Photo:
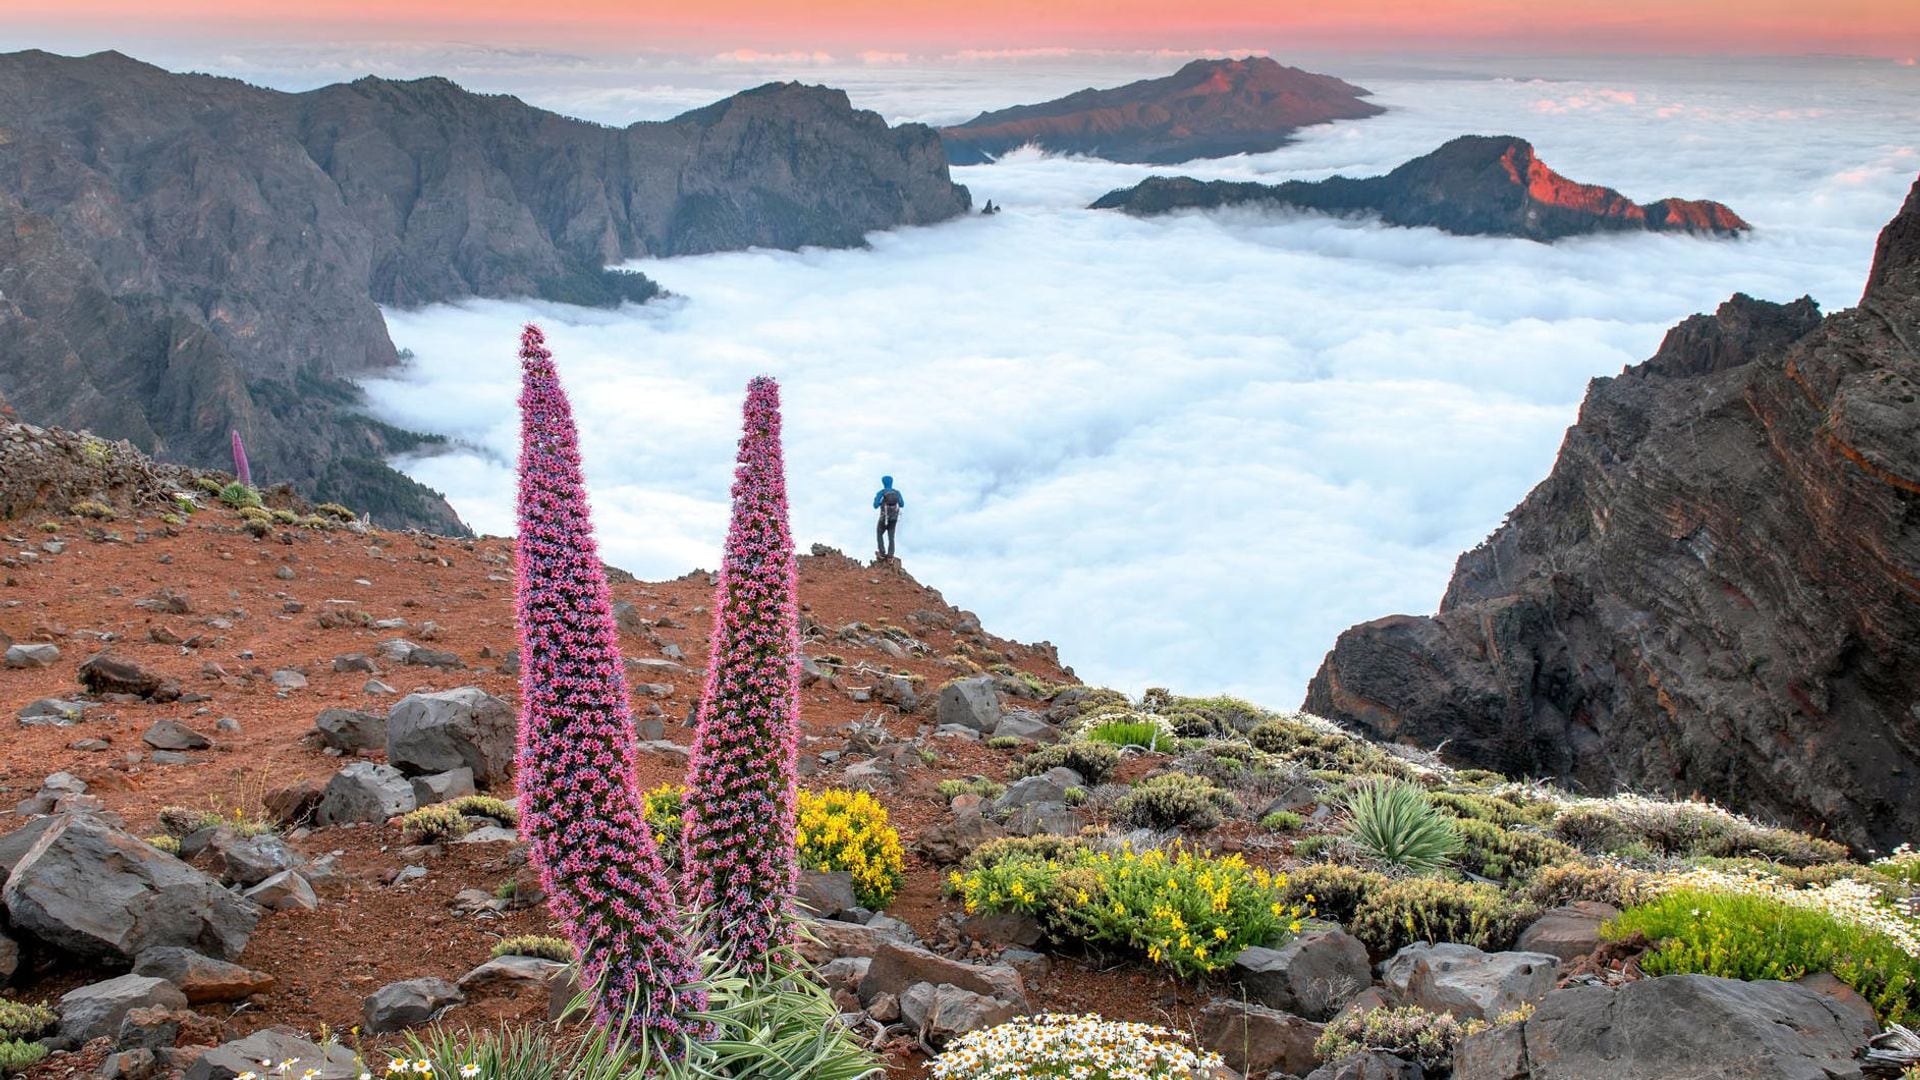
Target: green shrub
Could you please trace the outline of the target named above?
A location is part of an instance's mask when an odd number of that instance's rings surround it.
[[[1568,844],[1540,833],[1515,830],[1484,820],[1465,818],[1454,823],[1463,845],[1457,860],[1461,867],[1481,876],[1503,880],[1523,878],[1544,867],[1578,861],[1579,853]]]
[[[70,512],[76,516],[100,520],[106,520],[113,519],[116,515],[115,511],[110,507],[100,502],[89,500],[75,503],[70,508]]]
[[[506,801],[493,796],[476,794],[458,797],[443,804],[462,816],[488,818],[502,826],[510,828],[517,827],[519,819],[517,811]]]
[[[1375,891],[1388,885],[1391,879],[1378,872],[1335,863],[1311,863],[1288,871],[1285,890],[1287,903],[1308,905],[1325,918],[1350,926],[1360,904]]]
[[[185,519],[176,513],[160,513],[159,520],[165,525],[176,528],[183,527],[186,523]]]
[[[1390,956],[1404,946],[1418,942],[1452,942],[1471,945],[1491,952],[1507,949],[1537,910],[1518,904],[1493,885],[1463,883],[1429,878],[1409,878],[1390,882],[1369,892],[1357,906],[1349,931],[1379,957]]]
[[[1865,997],[1885,1024],[1903,1023],[1920,1005],[1920,960],[1907,954],[1890,937],[1816,909],[1791,906],[1769,897],[1717,891],[1681,889],[1627,910],[1604,931],[1615,938],[1640,932],[1657,947],[1641,959],[1641,967],[1650,975],[1701,974],[1744,980],[1795,980],[1809,973],[1830,972]]]
[[[1911,885],[1920,884],[1920,852],[1916,852],[1909,844],[1902,844],[1888,855],[1871,863],[1869,867],[1871,872],[1887,879]]]
[[[277,508],[269,511],[272,520],[277,524],[288,525],[296,524],[300,516],[289,510]]]
[[[1442,790],[1429,793],[1429,800],[1440,810],[1460,819],[1484,821],[1503,826],[1513,826],[1526,823],[1529,819],[1520,806],[1505,798],[1482,793]]]
[[[986,740],[986,744],[990,749],[1003,750],[1015,750],[1026,746],[1029,741],[1015,736],[995,736]]]
[[[1244,734],[1276,714],[1240,699],[1227,696],[1199,698],[1176,695],[1162,687],[1146,690],[1141,706],[1142,710],[1163,717],[1180,736],[1208,738]]]
[[[1300,814],[1286,810],[1275,810],[1262,817],[1260,823],[1262,828],[1272,832],[1283,832],[1299,830],[1303,825],[1305,820]]]
[[[1207,779],[1219,787],[1246,795],[1250,801],[1272,798],[1285,793],[1297,798],[1302,797],[1301,788],[1315,786],[1304,768],[1296,763],[1285,761],[1239,741],[1205,740],[1183,752],[1173,764],[1174,769]]]
[[[1310,769],[1342,773],[1343,777],[1358,776],[1381,776],[1411,780],[1419,774],[1412,766],[1375,745],[1341,730],[1330,722],[1303,713],[1290,716],[1272,716],[1247,733],[1248,741],[1259,750]]]
[[[1012,768],[1012,775],[1017,778],[1041,775],[1056,767],[1066,767],[1079,774],[1087,783],[1096,785],[1105,783],[1120,763],[1121,755],[1116,747],[1102,743],[1078,742],[1066,742],[1043,748],[1028,755]]]
[[[559,937],[543,935],[522,935],[504,939],[493,946],[490,955],[494,958],[506,956],[519,956],[545,959],[561,963],[572,963],[575,957],[574,946],[568,941]]]
[[[223,492],[225,485],[219,480],[210,476],[203,475],[194,477],[194,484],[206,493],[218,496]]]
[[[1155,829],[1185,828],[1203,831],[1218,827],[1225,815],[1240,811],[1238,799],[1201,778],[1179,773],[1168,773],[1142,780],[1114,805],[1117,818],[1137,827]]]
[[[1462,848],[1461,838],[1453,819],[1436,810],[1422,789],[1400,780],[1362,783],[1347,797],[1346,808],[1349,818],[1347,838],[1367,854],[1383,862],[1418,873],[1431,873],[1445,866]]]
[[[276,831],[273,823],[240,807],[224,812],[213,805],[203,810],[179,805],[162,806],[158,814],[158,823],[167,835],[179,840],[206,829],[223,828],[243,838],[250,838]]]
[[[962,863],[962,869],[969,870],[1016,858],[1030,857],[1042,861],[1069,862],[1087,847],[1079,838],[1050,835],[1037,835],[1030,837],[1002,837],[986,841],[973,851]]]
[[[17,1040],[0,1041],[0,1075],[8,1075],[24,1071],[45,1059],[50,1052],[43,1043]]]
[[[1056,939],[1128,947],[1184,976],[1200,975],[1225,969],[1246,946],[1275,944],[1297,933],[1312,910],[1286,900],[1287,877],[1249,866],[1241,856],[1209,857],[1179,846],[1171,851],[1075,851],[1067,861],[1017,854],[949,875],[946,891],[961,898],[968,912],[1021,911],[1036,915]]]
[[[320,516],[329,517],[345,522],[355,520],[357,515],[349,508],[338,503],[328,502],[314,507],[315,513]]]
[[[168,854],[178,856],[181,849],[180,838],[164,833],[145,837],[145,842],[151,846]]]
[[[1087,740],[1109,744],[1118,747],[1138,747],[1154,750],[1160,749],[1164,741],[1164,736],[1159,726],[1151,721],[1109,720],[1085,729],[1083,737]]]
[[[1304,860],[1313,860],[1335,857],[1344,843],[1343,838],[1335,834],[1322,833],[1302,837],[1294,841],[1291,853],[1297,858]]]
[[[441,843],[458,839],[471,831],[472,825],[450,804],[436,804],[412,811],[402,816],[400,824],[403,836],[410,844]]]
[[[949,779],[940,781],[936,787],[938,794],[950,801],[961,795],[977,795],[985,799],[993,799],[1004,793],[1006,785],[983,777],[976,777],[967,780]]]
[[[262,500],[258,492],[252,488],[235,481],[220,488],[218,495],[221,502],[234,509],[251,508],[258,508],[262,506]]]
[[[52,1034],[59,1024],[58,1014],[45,1003],[32,1004],[4,999],[0,999],[0,1041],[35,1040]]]
[[[1767,860],[1799,866],[1844,861],[1849,856],[1845,846],[1792,831],[1763,826],[1711,804],[1663,801],[1633,796],[1618,796],[1603,800],[1585,800],[1558,811],[1551,828],[1557,837],[1588,852],[1621,853],[1643,848],[1654,854],[1685,858],[1757,856]]]
[[[1601,902],[1624,908],[1649,897],[1648,887],[1654,879],[1652,875],[1626,867],[1600,862],[1575,861],[1558,865],[1544,866],[1534,874],[1520,894],[1524,901],[1543,908],[1559,906],[1578,901]]]
[[[1414,1005],[1398,1008],[1384,1008],[1345,1014],[1328,1024],[1315,1044],[1315,1053],[1323,1062],[1332,1062],[1349,1055],[1366,1051],[1387,1053],[1418,1064],[1424,1071],[1435,1072],[1450,1068],[1454,1050],[1463,1039],[1488,1027],[1484,1021],[1460,1021],[1448,1013],[1433,1013]]]

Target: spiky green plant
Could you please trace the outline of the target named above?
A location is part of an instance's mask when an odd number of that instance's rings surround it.
[[[1452,818],[1436,809],[1422,789],[1404,781],[1384,780],[1359,784],[1347,798],[1348,838],[1365,853],[1386,863],[1417,873],[1432,873],[1445,867],[1463,846]]]

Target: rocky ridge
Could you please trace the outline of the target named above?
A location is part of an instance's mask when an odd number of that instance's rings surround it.
[[[1920,765],[1920,396],[1920,183],[1882,234],[1860,305],[1821,318],[1809,299],[1781,305],[1739,296],[1674,328],[1651,360],[1593,383],[1551,473],[1484,544],[1461,557],[1437,615],[1385,617],[1344,631],[1310,685],[1305,707],[1389,739],[1444,748],[1449,759],[1606,790],[1622,787],[1693,792],[1835,836],[1859,850],[1887,850],[1920,832],[1920,799],[1911,780]]]
[[[1751,226],[1725,205],[1707,200],[1665,199],[1638,205],[1614,189],[1572,181],[1542,163],[1529,142],[1512,136],[1462,136],[1381,176],[1357,179],[1338,176],[1320,181],[1292,181],[1271,185],[1254,182],[1202,181],[1186,177],[1151,177],[1134,187],[1112,191],[1092,204],[1094,209],[1117,209],[1142,217],[1182,210],[1243,206],[1373,216],[1392,226],[1436,228],[1459,235],[1509,236],[1544,242],[1590,233],[1648,231],[1727,237],[1750,231]]]
[[[967,190],[951,183],[937,135],[921,125],[892,127],[830,88],[772,83],[669,120],[613,129],[545,112],[509,97],[473,94],[444,79],[370,79],[290,95],[211,76],[174,74],[113,52],[74,59],[33,51],[0,55],[0,396],[25,419],[91,430],[174,462],[224,463],[229,429],[241,431],[261,477],[289,481],[311,496],[349,503],[389,524],[461,529],[444,500],[382,464],[390,455],[430,447],[431,440],[364,417],[352,379],[399,363],[378,305],[412,306],[467,297],[537,297],[592,305],[644,300],[658,290],[646,277],[603,269],[625,259],[741,248],[858,245],[869,230],[946,220],[968,207]]]
[[[1029,143],[1053,153],[1088,155],[1121,162],[1166,163],[1270,151],[1288,143],[1299,128],[1344,119],[1359,119],[1385,111],[1366,99],[1368,91],[1331,76],[1312,73],[1260,56],[1241,59],[1194,60],[1172,75],[1107,89],[1086,89],[1053,101],[986,112],[963,124],[941,129],[940,134],[954,165],[982,164]]]

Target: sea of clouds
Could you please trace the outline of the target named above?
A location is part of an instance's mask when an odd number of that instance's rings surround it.
[[[1433,611],[1458,554],[1482,540],[1548,468],[1589,380],[1646,358],[1672,323],[1740,291],[1781,301],[1809,293],[1831,310],[1857,298],[1877,233],[1920,170],[1920,72],[1882,61],[1318,61],[1374,90],[1387,115],[1319,128],[1280,152],[1152,171],[1271,180],[1380,172],[1464,132],[1520,134],[1562,173],[1646,200],[1669,195],[1723,199],[1758,227],[1738,243],[1649,235],[1582,239],[1549,246],[1318,217],[1238,212],[1137,220],[1084,205],[1150,169],[1022,152],[955,176],[1005,213],[874,235],[869,250],[737,253],[635,263],[675,297],[614,312],[496,301],[387,312],[396,342],[416,354],[404,372],[367,387],[381,419],[452,437],[454,452],[399,462],[485,532],[512,531],[517,324],[535,318],[546,326],[577,409],[601,542],[610,561],[647,577],[718,564],[742,387],[761,371],[782,380],[795,538],[869,552],[873,493],[882,472],[895,475],[909,502],[899,535],[905,567],[1006,636],[1052,640],[1084,679],[1136,690],[1158,684],[1291,706],[1340,629],[1385,613]],[[539,103],[606,120],[670,113],[770,76],[836,83],[892,119],[956,120],[986,108],[1172,70],[1184,58],[1154,54],[880,60],[744,55],[684,65],[684,74],[636,89],[543,75],[515,88]]]

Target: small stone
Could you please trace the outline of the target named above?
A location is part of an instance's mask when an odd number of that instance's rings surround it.
[[[190,949],[179,947],[158,947],[143,951],[135,960],[133,974],[164,979],[180,988],[189,1004],[240,1001],[254,994],[269,992],[275,985],[275,977],[232,963],[207,957]]]
[[[11,645],[4,651],[4,663],[6,667],[19,669],[47,667],[59,658],[61,652],[56,645],[44,643],[24,643]]]
[[[364,1029],[371,1034],[387,1034],[429,1022],[449,1007],[463,1002],[465,998],[461,990],[453,984],[437,978],[421,978],[388,984],[370,995],[363,1002]]]
[[[48,698],[35,701],[22,708],[17,715],[18,722],[24,726],[42,726],[65,727],[72,726],[80,722],[86,707],[86,703],[65,701],[57,699]]]
[[[99,1037],[116,1035],[129,1010],[157,1005],[172,1008],[186,1008],[188,1001],[180,989],[164,979],[134,974],[127,974],[70,991],[59,999],[58,1010],[60,1017],[59,1036],[63,1042],[75,1046]]]
[[[150,726],[142,737],[143,742],[157,750],[184,751],[206,750],[212,746],[211,740],[172,719],[162,719]]]
[[[272,676],[272,683],[281,690],[286,691],[305,689],[308,685],[308,680],[302,673],[289,669],[282,669],[274,672]]]
[[[316,910],[319,904],[318,898],[311,886],[297,871],[289,870],[275,875],[246,891],[243,896],[270,910],[281,911],[295,909]]]

